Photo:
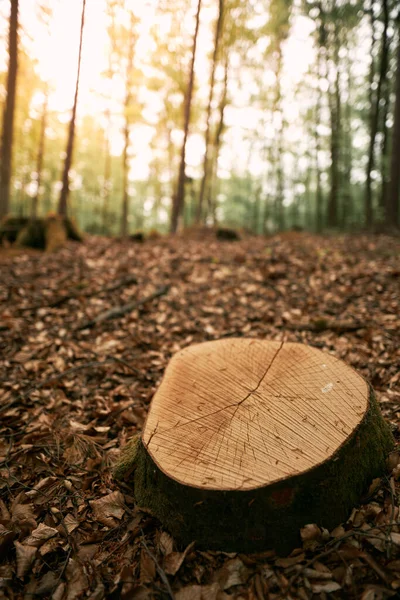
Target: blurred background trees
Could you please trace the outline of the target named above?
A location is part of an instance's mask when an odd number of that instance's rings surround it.
[[[8,0],[0,4],[0,112],[1,116],[0,215],[37,216],[59,211],[73,214],[83,229],[93,233],[127,235],[138,229],[168,231],[182,225],[219,223],[263,234],[296,226],[312,231],[392,228],[399,226],[400,158],[400,7],[397,0],[253,0],[190,0],[135,2],[128,0],[102,0],[88,4],[63,0]],[[84,44],[81,39],[85,15]],[[77,81],[77,64],[82,67]]]

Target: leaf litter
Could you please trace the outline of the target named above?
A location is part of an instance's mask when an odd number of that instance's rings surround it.
[[[71,243],[54,255],[24,252],[0,257],[0,415],[0,598],[42,597],[57,600],[117,598],[127,599],[174,598],[181,600],[352,598],[374,600],[396,597],[400,592],[399,449],[389,457],[387,475],[372,482],[361,504],[355,507],[348,520],[329,532],[310,522],[299,533],[299,546],[287,557],[276,556],[273,551],[250,555],[200,551],[194,543],[182,549],[149,512],[136,506],[130,487],[118,487],[110,474],[122,446],[142,429],[151,399],[172,354],[190,343],[230,336],[249,336],[280,341],[297,341],[311,344],[348,362],[373,384],[384,415],[399,440],[400,406],[400,240],[384,236],[345,236],[325,238],[293,232],[269,238],[250,238],[234,243],[212,239],[162,238],[140,244],[89,237],[84,246]]]

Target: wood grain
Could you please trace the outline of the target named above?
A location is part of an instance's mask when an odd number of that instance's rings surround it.
[[[348,438],[360,423],[368,407],[369,386],[355,371],[336,358],[311,347],[300,344],[272,342],[249,339],[231,338],[191,346],[175,354],[167,368],[162,382],[153,399],[142,437],[144,446],[156,464],[166,475],[186,485],[215,490],[247,490],[261,487],[306,471],[329,459]]]

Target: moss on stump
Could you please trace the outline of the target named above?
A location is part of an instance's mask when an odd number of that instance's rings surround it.
[[[304,345],[241,339],[228,339],[189,347],[175,355],[153,400],[142,437],[132,439],[122,451],[114,473],[116,478],[132,485],[138,504],[151,510],[177,539],[185,543],[196,540],[198,548],[251,552],[274,548],[279,552],[287,552],[300,544],[299,529],[307,523],[316,523],[329,529],[346,519],[350,511],[359,501],[372,479],[383,474],[387,455],[394,445],[392,435],[379,410],[372,388],[352,369],[336,358]]]

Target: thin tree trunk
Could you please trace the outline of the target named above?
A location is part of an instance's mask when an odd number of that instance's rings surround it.
[[[40,134],[38,151],[37,160],[37,187],[35,195],[33,198],[32,203],[31,219],[37,219],[38,207],[42,177],[44,154],[45,140],[45,136],[47,121],[48,102],[48,98],[49,92],[47,85],[44,92],[44,97],[40,130]]]
[[[400,40],[398,41],[397,56],[396,80],[394,115],[392,151],[391,158],[390,184],[387,199],[385,221],[388,227],[399,226],[399,205],[400,183]]]
[[[120,232],[122,237],[126,237],[128,233],[128,221],[129,199],[128,185],[129,177],[129,165],[128,161],[129,139],[129,135],[130,129],[127,120],[124,127],[124,145],[122,158],[123,174],[123,190],[122,203],[121,226],[121,230]]]
[[[375,158],[375,142],[378,131],[380,112],[380,104],[382,93],[382,88],[387,77],[388,63],[388,37],[389,13],[387,0],[382,0],[383,4],[383,20],[384,28],[382,34],[381,50],[379,71],[379,75],[375,97],[375,101],[373,101],[373,94],[371,89],[370,135],[370,140],[366,178],[365,207],[365,218],[367,228],[371,228],[373,221],[372,188],[372,172],[374,168]],[[373,77],[369,79],[372,86]],[[371,15],[373,15],[372,8],[371,9]],[[372,57],[372,66],[374,61]],[[370,67],[373,71],[373,66]]]
[[[222,135],[224,128],[224,123],[225,109],[227,105],[228,91],[229,61],[228,53],[226,53],[224,64],[224,83],[218,111],[219,113],[219,118],[215,136],[213,154],[210,161],[211,165],[210,170],[210,183],[208,191],[208,213],[212,218],[213,224],[215,225],[217,221],[216,215],[217,207],[217,193],[215,184],[217,179],[218,159],[222,141]]]
[[[132,11],[130,14],[130,35],[126,76],[126,92],[124,106],[125,117],[124,134],[124,146],[122,159],[123,163],[123,192],[122,203],[121,226],[121,236],[125,238],[128,234],[129,197],[129,192],[128,188],[129,180],[129,161],[130,123],[129,111],[132,99],[132,93],[131,89],[132,83],[132,75],[134,55],[134,46],[135,42],[134,29],[134,15]]]
[[[214,48],[212,60],[209,95],[207,110],[205,141],[205,150],[203,162],[203,177],[202,177],[198,203],[196,217],[196,222],[199,223],[202,218],[204,197],[209,174],[210,165],[209,164],[209,148],[211,124],[211,113],[215,79],[215,73],[217,62],[219,46],[219,42],[221,34],[223,19],[223,11],[224,9],[223,0],[219,0],[219,11],[216,23],[215,33]]]
[[[67,216],[67,204],[69,192],[69,175],[72,163],[74,143],[76,116],[78,99],[80,75],[83,38],[83,34],[85,15],[86,0],[83,0],[82,5],[80,36],[78,63],[77,75],[74,102],[69,127],[65,161],[62,180],[62,187],[59,200],[58,209],[58,214],[62,216]]]
[[[176,194],[173,199],[173,203],[171,217],[171,233],[176,233],[179,218],[183,211],[184,205],[185,171],[186,147],[189,129],[194,79],[194,69],[197,41],[200,19],[201,4],[202,0],[198,0],[194,34],[193,39],[192,57],[190,65],[189,78],[184,104],[184,136],[182,145],[177,190]]]
[[[315,140],[315,159],[316,181],[316,195],[315,199],[316,203],[316,230],[319,234],[322,230],[322,196],[321,173],[319,158],[321,148],[320,147],[320,137],[317,129],[321,119],[321,109],[322,93],[320,85],[320,74],[321,52],[320,47],[318,47],[317,56],[317,67],[318,91],[315,117],[316,115]]]
[[[108,216],[108,205],[110,193],[111,160],[110,149],[110,142],[111,120],[111,114],[109,109],[107,109],[106,114],[106,123],[107,121],[105,136],[105,144],[104,167],[103,183],[102,198],[102,229],[103,233],[106,233],[108,228],[107,226]]]
[[[276,68],[276,92],[274,113],[280,111],[281,121],[278,133],[277,152],[277,183],[275,203],[276,213],[276,222],[279,230],[282,231],[285,227],[285,219],[283,203],[284,197],[284,192],[283,169],[282,165],[283,151],[284,127],[284,119],[281,104],[282,97],[281,88],[282,53],[281,43],[279,44],[278,53],[278,58]]]
[[[0,158],[0,218],[4,217],[9,212],[10,198],[10,192],[12,169],[12,158],[16,91],[16,86],[18,66],[18,12],[19,4],[18,0],[11,0],[11,8],[9,28],[9,59],[7,77],[7,92],[3,116],[2,136]]]
[[[340,155],[341,110],[340,82],[339,59],[339,44],[337,26],[335,22],[334,57],[334,61],[336,70],[335,87],[334,92],[330,91],[331,135],[331,188],[328,206],[328,225],[335,228],[338,224],[338,212],[340,181],[340,166],[339,168]]]
[[[344,112],[344,121],[345,123],[343,139],[344,144],[343,161],[343,179],[344,189],[343,200],[341,208],[340,225],[343,229],[347,226],[352,210],[352,181],[353,159],[352,117],[352,82],[351,63],[348,59],[347,67],[348,73],[348,80],[347,87],[348,97]]]
[[[382,111],[382,134],[381,157],[381,161],[380,165],[381,171],[381,190],[379,198],[379,203],[381,218],[384,218],[386,202],[386,199],[388,191],[389,165],[390,161],[389,151],[390,147],[389,140],[390,137],[387,123],[390,106],[390,91],[391,87],[389,81],[385,81],[383,97],[384,97],[384,103]]]

